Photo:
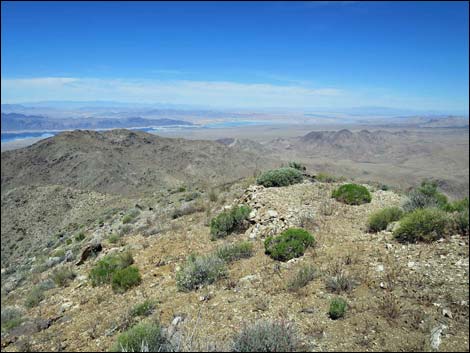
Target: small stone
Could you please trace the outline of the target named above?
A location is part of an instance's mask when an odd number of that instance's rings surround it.
[[[450,309],[446,308],[443,308],[442,311],[443,316],[446,317],[450,318],[452,319],[453,317],[451,312]]]
[[[386,289],[388,287],[386,283],[382,282],[379,283],[381,284],[379,284],[381,288]]]
[[[408,267],[409,268],[414,268],[415,266],[415,262],[411,261],[410,262],[409,261],[407,265]]]
[[[273,210],[269,210],[268,209],[267,214],[269,218],[274,218],[278,217],[278,212]]]
[[[384,265],[380,264],[378,266],[377,264],[376,271],[379,272],[383,272],[384,270]]]

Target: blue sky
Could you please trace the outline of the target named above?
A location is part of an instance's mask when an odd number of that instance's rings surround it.
[[[240,108],[282,107],[295,108],[330,108],[372,106],[468,113],[469,55],[469,6],[466,2],[273,2],[14,2],[2,1],[1,36],[2,103],[54,100],[106,100],[149,103],[197,104],[206,106]]]

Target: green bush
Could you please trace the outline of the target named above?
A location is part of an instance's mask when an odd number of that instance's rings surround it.
[[[426,208],[422,209],[417,209],[406,215],[401,219],[398,229],[395,230],[393,234],[396,239],[401,242],[409,242],[424,241],[428,242],[436,240],[446,235],[451,225],[451,218],[445,211],[434,208]]]
[[[76,242],[80,242],[84,240],[85,239],[85,235],[84,232],[80,232],[76,234],[74,238]]]
[[[139,285],[141,282],[141,278],[138,267],[133,266],[129,266],[122,269],[116,270],[112,275],[111,282],[113,291],[118,293],[122,293],[126,291],[135,286]]]
[[[466,198],[456,201],[449,203],[443,208],[445,211],[454,213],[452,217],[454,225],[454,231],[462,235],[469,235],[469,200],[466,196]]]
[[[244,258],[248,258],[252,256],[253,252],[253,244],[247,241],[229,245],[225,245],[217,249],[215,253],[221,259],[228,263]]]
[[[327,173],[321,172],[315,176],[315,180],[319,181],[320,182],[331,183],[345,181],[346,178],[342,177],[337,177]]]
[[[44,289],[39,286],[34,286],[31,290],[26,297],[25,302],[25,306],[29,308],[35,307],[36,306],[45,298],[44,293]]]
[[[126,235],[130,233],[132,229],[132,226],[130,224],[126,224],[121,227],[120,228],[120,236],[122,236]]]
[[[444,206],[441,208],[447,212],[461,212],[468,211],[469,207],[469,200],[466,196],[466,198],[452,202],[453,203],[448,203]]]
[[[289,168],[293,168],[298,170],[301,171],[305,171],[306,169],[306,167],[302,164],[298,162],[294,161],[290,162],[289,162],[288,166]]]
[[[353,184],[345,184],[333,191],[332,195],[336,200],[347,204],[354,205],[359,205],[371,202],[371,195],[367,188],[361,185]]]
[[[301,172],[294,168],[286,167],[288,168],[282,168],[268,171],[264,173],[257,179],[257,183],[266,187],[276,187],[287,186],[293,184],[302,182],[303,178]]]
[[[157,323],[139,323],[117,337],[117,342],[111,350],[115,352],[163,352],[167,351],[167,341],[165,335],[163,334],[161,326]]]
[[[1,330],[2,332],[10,330],[18,326],[24,321],[22,317],[22,312],[19,310],[13,307],[2,307],[1,314]]]
[[[176,274],[176,282],[177,286],[180,291],[190,291],[202,285],[212,284],[220,278],[225,277],[227,273],[224,260],[215,255],[200,256],[190,255],[184,265]]]
[[[290,291],[295,291],[306,286],[306,285],[316,277],[317,273],[317,272],[314,266],[308,264],[303,266],[302,266],[292,278],[288,281],[287,285],[287,289]]]
[[[68,283],[70,281],[74,279],[76,275],[70,266],[64,266],[54,269],[50,276],[50,277],[57,286],[61,287],[65,287]]]
[[[378,211],[374,213],[369,217],[368,224],[368,228],[369,232],[378,232],[386,229],[389,223],[397,221],[403,216],[403,210],[398,207],[389,207]]]
[[[420,187],[414,189],[407,195],[407,199],[403,205],[403,209],[407,212],[411,212],[417,209],[430,208],[440,208],[444,209],[447,207],[448,201],[446,196],[437,190],[437,184],[433,182],[429,181],[423,181]]]
[[[90,278],[92,286],[102,285],[103,284],[110,283],[113,275],[116,271],[121,270],[133,264],[133,259],[131,253],[125,251],[124,253],[108,255],[102,259],[98,261],[94,267],[90,272],[89,278]]]
[[[293,258],[302,256],[307,248],[314,245],[315,241],[314,237],[306,230],[297,228],[292,228],[287,230],[286,230],[276,237],[268,237],[265,241],[265,253],[275,260],[283,261],[287,261]]]
[[[118,243],[121,238],[118,234],[114,233],[113,232],[110,236],[109,234],[108,241],[113,244],[114,244]]]
[[[140,210],[136,208],[132,208],[122,219],[122,223],[125,224],[133,222],[140,213]]]
[[[151,315],[154,310],[156,307],[156,303],[152,300],[147,299],[143,302],[136,305],[130,309],[129,313],[131,317],[142,316],[146,316]]]
[[[331,319],[335,320],[343,317],[345,313],[347,308],[347,304],[345,300],[341,298],[334,298],[330,303],[329,311],[329,315]]]
[[[210,227],[211,236],[213,240],[219,238],[224,237],[233,232],[242,229],[242,228],[250,213],[251,210],[248,206],[243,205],[235,207],[230,210],[224,211],[211,220]]]
[[[233,339],[231,351],[236,352],[293,352],[297,351],[300,342],[294,329],[284,322],[279,322],[261,321],[245,328],[237,335]]]

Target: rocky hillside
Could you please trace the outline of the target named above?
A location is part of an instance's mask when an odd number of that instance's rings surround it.
[[[395,206],[401,204],[401,196],[391,191],[384,191],[365,185],[371,191],[372,202],[357,206],[343,204],[331,198],[331,193],[339,184],[307,181],[286,187],[266,188],[253,184],[253,180],[247,179],[227,187],[216,195],[203,195],[188,203],[204,205],[175,215],[176,204],[157,202],[136,211],[113,212],[97,224],[85,224],[83,228],[84,239],[67,244],[65,239],[44,250],[44,257],[56,252],[57,261],[25,275],[27,279],[16,286],[4,287],[14,275],[12,268],[2,268],[2,321],[4,310],[16,311],[22,323],[2,334],[2,351],[33,350],[108,351],[120,334],[137,322],[158,319],[181,351],[216,349],[228,349],[232,338],[246,325],[258,320],[278,320],[292,324],[299,340],[298,349],[312,351],[466,351],[469,345],[468,237],[454,235],[433,243],[401,244],[394,239],[390,229],[377,233],[367,233],[366,224],[370,213],[387,206]],[[226,277],[193,291],[185,292],[177,290],[176,275],[190,253],[209,254],[225,244],[235,244],[242,240],[249,241],[255,250],[252,256],[229,263]],[[106,254],[121,253],[126,250],[131,251],[142,278],[141,283],[122,294],[115,293],[109,285],[92,287],[88,273]],[[314,236],[317,243],[300,257],[286,262],[276,261],[265,255],[263,241],[270,235],[292,226],[307,228]],[[207,221],[223,210],[241,203],[248,205],[252,208],[247,229],[212,241]],[[76,275],[63,287],[48,286],[33,307],[25,307],[35,285],[45,286],[54,270],[68,262]],[[60,250],[66,252],[71,246],[83,249],[98,242],[101,246],[96,258],[91,257],[78,267],[75,259],[57,255]],[[313,279],[303,287],[292,290],[287,286],[305,264],[315,268]],[[349,303],[345,316],[337,321],[328,316],[330,301],[339,295]],[[134,315],[132,308],[147,300],[154,302],[155,307],[144,315]],[[36,269],[42,263],[39,258],[29,259]],[[129,229],[116,238],[115,234],[127,225]],[[348,285],[332,286],[339,278]]]
[[[214,184],[232,181],[242,177],[252,175],[255,170],[272,166],[280,162],[273,160],[269,160],[255,151],[242,150],[236,147],[232,148],[216,142],[165,138],[142,132],[123,130],[115,130],[103,132],[79,131],[65,132],[51,138],[45,139],[27,148],[1,153],[1,175],[2,193],[17,186],[44,185],[61,185],[78,189],[122,194],[126,195],[157,190],[161,188],[173,188],[185,184],[195,184],[199,183]]]

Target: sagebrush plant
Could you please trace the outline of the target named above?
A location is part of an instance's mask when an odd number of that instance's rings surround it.
[[[315,180],[326,183],[331,183],[343,181],[345,180],[345,177],[338,177],[324,172],[320,172],[315,176]]]
[[[288,167],[296,169],[300,171],[305,171],[306,169],[306,168],[302,163],[294,161],[290,161],[292,162],[289,162]]]
[[[243,241],[238,243],[225,245],[217,249],[215,253],[221,259],[228,263],[244,258],[248,258],[252,256],[253,252],[253,244],[247,241]]]
[[[452,217],[453,221],[453,230],[458,233],[465,236],[469,236],[469,200],[467,196],[466,198],[449,203],[443,208],[447,212],[453,213]]]
[[[84,232],[81,232],[77,233],[74,237],[74,238],[76,242],[80,242],[85,239],[85,235]]]
[[[113,275],[117,271],[123,269],[133,264],[134,261],[131,252],[125,252],[124,253],[114,254],[108,255],[103,258],[97,262],[90,272],[89,277],[91,281],[92,286],[95,286],[110,283]]]
[[[14,307],[8,307],[4,306],[6,307],[2,307],[1,314],[1,330],[2,332],[10,330],[18,326],[24,321],[22,317],[23,313],[18,309]]]
[[[39,286],[40,285],[35,285],[30,291],[27,295],[25,301],[25,306],[29,308],[31,308],[37,306],[45,297],[44,293],[44,289]]]
[[[437,183],[425,180],[421,184],[419,187],[415,188],[410,192],[408,193],[407,198],[403,204],[403,208],[405,212],[411,212],[417,209],[430,208],[440,208],[444,209],[448,206],[448,201],[446,196],[437,190]]]
[[[402,209],[398,207],[389,207],[375,212],[369,217],[368,224],[368,232],[378,232],[386,229],[389,223],[397,221],[402,217],[404,213]]]
[[[302,182],[303,177],[300,171],[294,168],[286,167],[287,168],[282,168],[268,171],[264,173],[259,177],[257,179],[257,184],[262,185],[266,187],[279,187],[286,186]]]
[[[134,266],[129,266],[122,269],[118,269],[112,274],[111,283],[113,291],[119,293],[123,293],[131,288],[140,284],[142,280],[138,268]]]
[[[70,281],[74,279],[76,275],[71,266],[60,266],[62,267],[55,268],[52,272],[50,276],[50,277],[57,286],[61,287],[65,287]]]
[[[310,282],[317,276],[317,271],[314,266],[310,264],[306,264],[301,267],[288,281],[287,286],[288,291],[296,291],[306,286]]]
[[[336,189],[332,193],[332,197],[341,202],[352,205],[359,205],[371,202],[372,197],[368,189],[362,185],[354,184],[345,184]]]
[[[225,261],[220,258],[216,255],[212,254],[204,256],[198,256],[193,254],[188,257],[186,262],[176,274],[176,282],[178,290],[183,291],[190,291],[203,285],[207,285],[213,283],[219,279],[224,277],[227,275],[227,271]]]
[[[143,302],[135,305],[129,310],[129,314],[131,317],[142,316],[147,316],[152,314],[156,307],[156,303],[154,300],[148,299]]]
[[[224,237],[233,232],[243,229],[251,211],[251,208],[245,205],[241,205],[232,208],[232,209],[224,211],[211,220],[210,227],[210,232],[212,240]]]
[[[335,320],[344,317],[347,307],[347,303],[344,299],[340,298],[334,298],[330,303],[329,311],[329,315],[331,319]]]
[[[112,351],[117,352],[141,352],[145,351],[152,352],[163,352],[168,351],[167,340],[159,323],[155,322],[146,323],[145,321],[132,327],[118,336],[116,344],[113,346]]]
[[[231,351],[236,352],[293,352],[298,349],[300,340],[298,339],[297,334],[293,326],[283,321],[260,321],[250,326],[246,327],[239,333],[233,339]]]
[[[122,219],[122,223],[125,224],[130,223],[136,220],[136,217],[140,214],[140,210],[137,208],[132,208]]]
[[[315,238],[306,230],[298,228],[291,228],[284,231],[279,235],[275,237],[270,236],[265,241],[265,253],[275,260],[283,261],[287,261],[293,258],[302,256],[307,248],[315,244]]]
[[[327,279],[326,284],[326,288],[330,291],[335,293],[348,292],[352,290],[357,285],[354,279],[348,275],[345,271],[341,270],[336,273]]]
[[[437,240],[447,235],[453,224],[452,221],[452,217],[444,211],[436,208],[425,208],[423,209],[417,209],[408,214],[405,215],[400,221],[399,227],[393,232],[395,239],[401,242],[413,242],[420,241],[429,242]]]

